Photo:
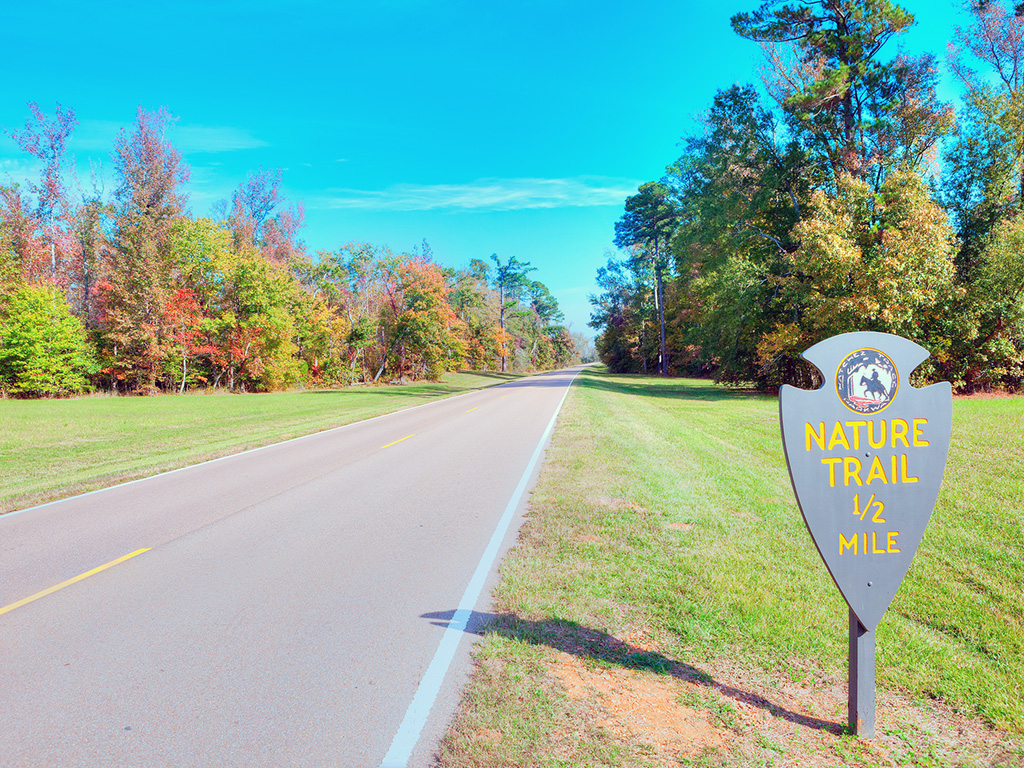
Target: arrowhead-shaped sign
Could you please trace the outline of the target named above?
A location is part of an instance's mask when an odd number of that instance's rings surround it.
[[[948,452],[951,427],[952,393],[948,381],[917,389],[909,384],[909,374],[928,357],[928,351],[905,338],[873,331],[838,335],[814,345],[802,355],[819,369],[826,383],[813,392],[785,385],[780,389],[780,418],[784,448],[795,493],[808,529],[828,569],[852,611],[866,629],[875,629],[899,587],[922,539],[940,487]]]

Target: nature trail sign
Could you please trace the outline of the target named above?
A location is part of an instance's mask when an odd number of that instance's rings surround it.
[[[783,385],[779,397],[783,444],[796,497],[812,539],[850,609],[849,721],[852,732],[869,737],[874,736],[874,631],[901,584],[920,543],[940,488],[950,440],[952,395],[948,381],[917,389],[909,384],[909,374],[930,355],[926,350],[907,339],[884,333],[862,332],[837,335],[807,349],[802,356],[818,368],[826,384],[813,392]]]

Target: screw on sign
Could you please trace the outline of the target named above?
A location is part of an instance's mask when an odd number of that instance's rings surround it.
[[[888,333],[860,332],[837,335],[812,346],[801,355],[819,369],[826,383],[813,392],[783,385],[779,395],[782,438],[793,487],[806,525],[832,577],[849,606],[849,726],[854,733],[871,738],[875,727],[875,664],[874,631],[899,588],[922,539],[940,487],[948,451],[951,428],[952,394],[948,381],[917,389],[909,384],[909,374],[930,355],[927,350],[906,339]]]

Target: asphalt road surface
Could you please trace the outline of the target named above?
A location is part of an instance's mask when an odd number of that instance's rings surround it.
[[[518,381],[136,482],[0,517],[0,765],[7,767],[367,766],[428,765],[455,705],[468,668],[469,635],[461,630],[470,608],[485,612],[498,558],[511,542],[549,427],[578,368]]]

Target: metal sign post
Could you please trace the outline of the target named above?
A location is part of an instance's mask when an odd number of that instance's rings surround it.
[[[861,332],[838,335],[806,349],[802,356],[817,367],[826,382],[819,390],[807,391],[784,384],[779,396],[783,445],[796,498],[813,541],[849,607],[849,723],[851,732],[870,738],[875,734],[875,629],[895,595],[920,544],[938,494],[947,457],[951,428],[952,394],[948,381],[917,389],[909,384],[909,375],[930,353],[911,341],[890,334]]]

